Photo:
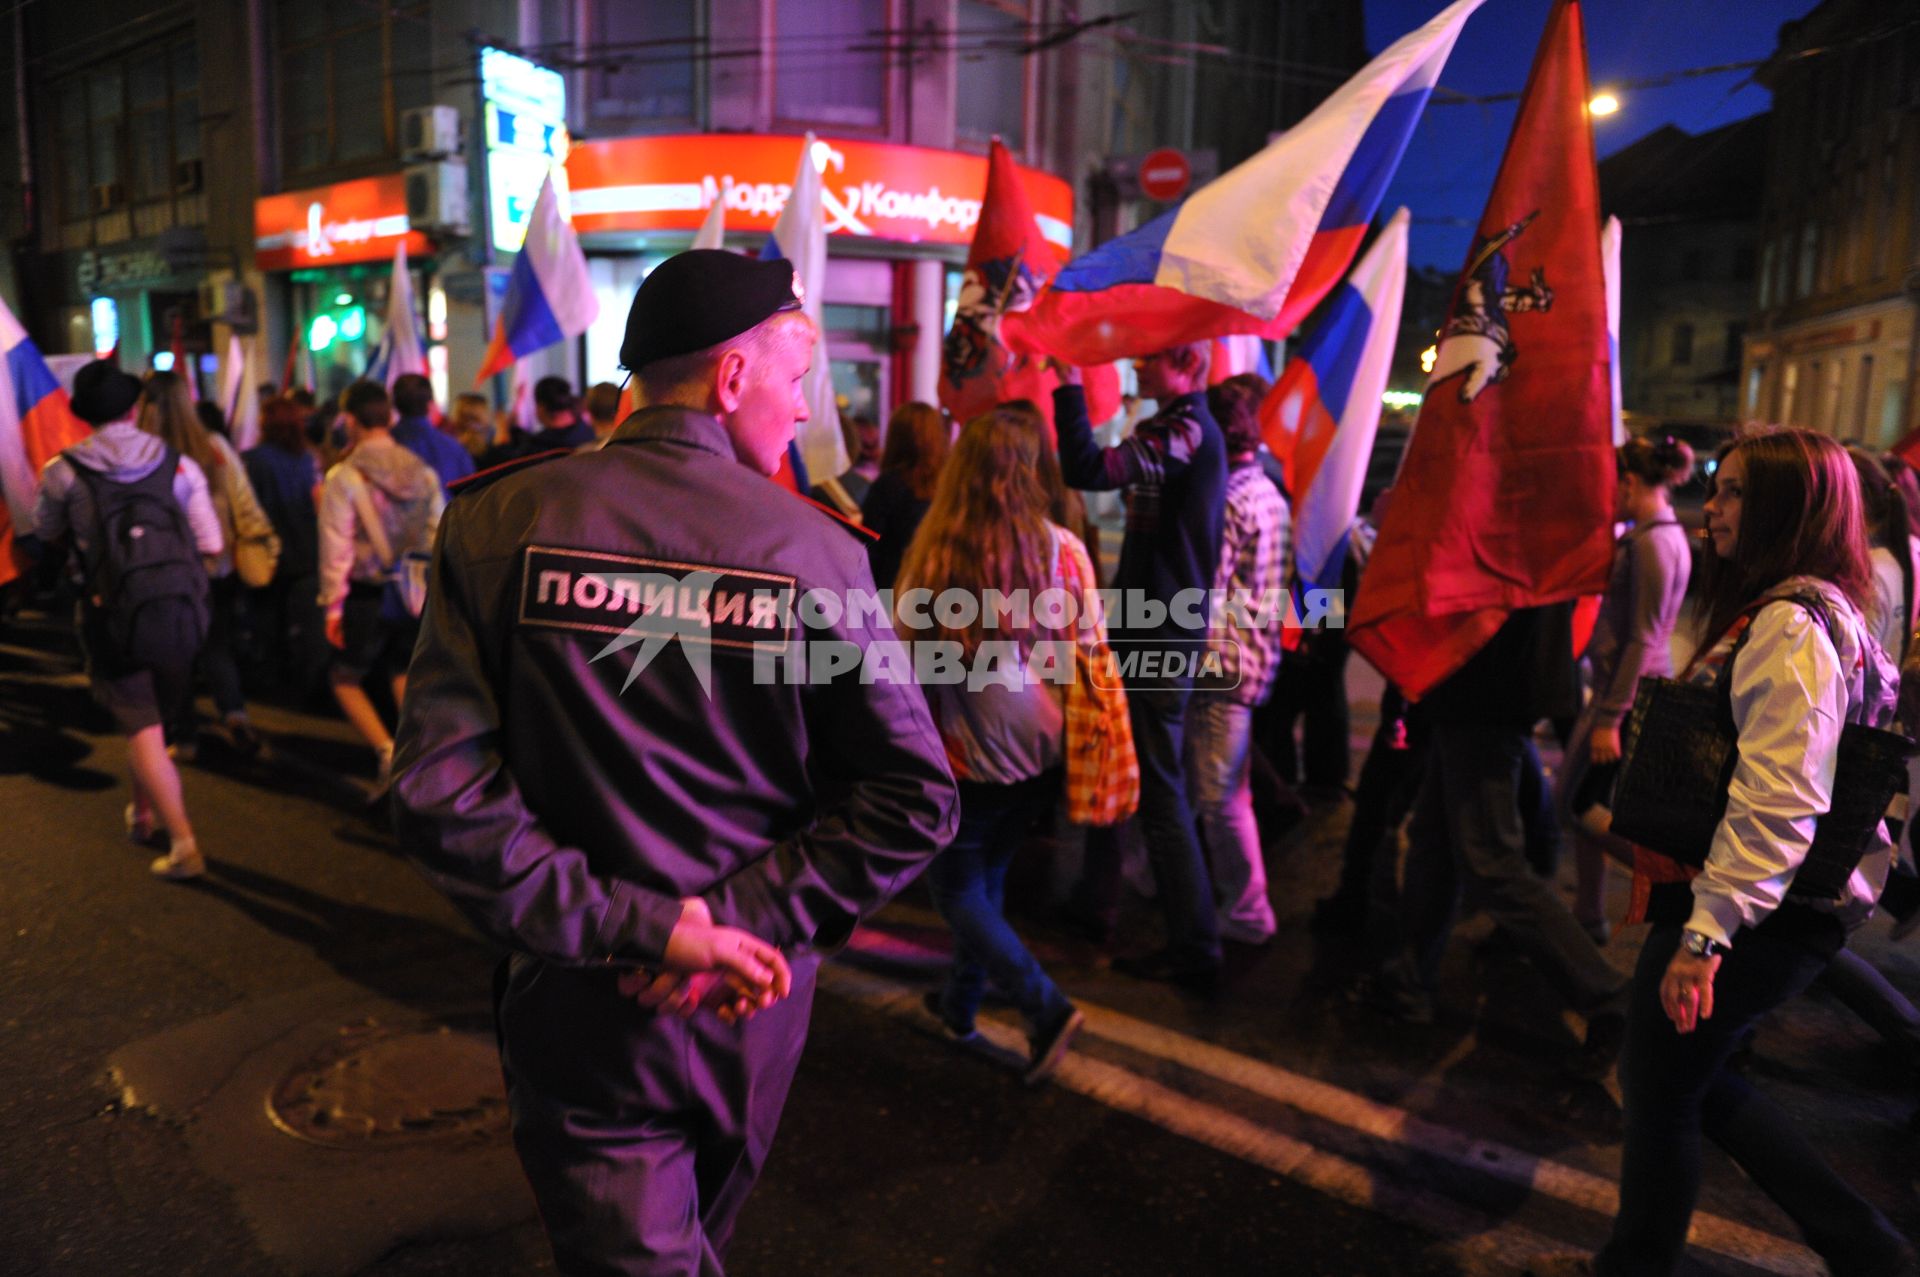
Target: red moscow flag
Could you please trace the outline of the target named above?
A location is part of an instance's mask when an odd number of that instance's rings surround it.
[[[1614,477],[1609,350],[1597,180],[1590,124],[1582,16],[1577,0],[1559,0],[1549,18],[1498,176],[1452,300],[1410,448],[1349,619],[1352,645],[1407,695],[1417,699],[1464,664],[1515,610],[1603,592],[1611,562]]]
[[[1052,390],[1060,383],[1041,355],[1010,352],[1000,339],[1000,320],[1007,314],[1025,311],[1062,264],[1062,256],[1041,231],[1011,152],[997,137],[990,144],[987,181],[980,216],[970,248],[954,321],[943,343],[939,396],[941,404],[961,423],[1008,400],[1031,399],[1052,424]],[[1109,364],[1085,374],[1090,418],[1099,423],[1119,410],[1118,378]]]

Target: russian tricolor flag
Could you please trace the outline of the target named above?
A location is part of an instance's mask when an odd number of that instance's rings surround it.
[[[598,298],[592,287],[584,254],[569,219],[561,206],[561,195],[550,172],[530,215],[526,240],[513,265],[503,309],[475,384],[508,368],[516,360],[585,332],[598,315]]]
[[[1391,45],[1298,125],[1168,213],[1066,265],[1031,310],[1003,321],[1003,339],[1010,348],[1044,352],[1082,366],[1147,354],[1173,345],[1233,334],[1285,337],[1347,272],[1463,25],[1482,0],[1457,0],[1430,22]]]
[[[1396,212],[1347,280],[1335,290],[1321,320],[1260,406],[1260,417],[1266,442],[1285,468],[1294,503],[1295,572],[1302,589],[1339,587],[1351,523],[1356,514],[1376,434],[1402,310],[1408,243],[1409,214],[1404,207]]]
[[[88,436],[88,427],[71,414],[67,395],[35,346],[4,301],[0,301],[0,487],[4,487],[5,507],[0,512],[0,532],[10,551],[0,557],[0,584],[12,580],[23,569],[12,550],[14,536],[32,533],[34,504],[40,469],[62,450]]]

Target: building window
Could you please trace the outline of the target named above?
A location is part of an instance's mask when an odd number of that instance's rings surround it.
[[[1757,416],[1760,394],[1765,378],[1766,364],[1756,364],[1748,371],[1746,392],[1745,415],[1750,418]]]
[[[1742,320],[1727,323],[1725,330],[1725,342],[1722,362],[1724,366],[1736,367],[1742,362],[1744,339],[1747,326]]]
[[[426,3],[417,0],[371,5],[318,6],[307,0],[280,0],[278,7],[278,53],[283,171],[289,178],[338,166],[367,164],[396,154],[399,113],[428,104],[431,94],[431,46]]]
[[[1790,362],[1783,370],[1779,408],[1775,421],[1780,424],[1794,424],[1797,394],[1798,365]]]
[[[956,11],[957,97],[955,119],[956,134],[963,140],[984,143],[997,134],[1016,152],[1024,149],[1028,67],[1032,60],[1020,51],[1031,37],[1028,7],[1020,0],[959,0]]]
[[[895,37],[889,30],[889,0],[776,0],[775,115],[781,121],[880,131],[886,126],[887,70]]]
[[[1854,403],[1853,424],[1851,438],[1855,441],[1865,443],[1870,442],[1867,437],[1867,431],[1874,364],[1874,357],[1870,354],[1861,356],[1857,391]]]
[[[1670,362],[1676,366],[1690,365],[1692,361],[1694,332],[1692,323],[1682,322],[1676,324],[1672,330],[1671,339]]]
[[[69,76],[50,88],[56,114],[54,128],[59,176],[56,184],[60,219],[77,223],[131,205],[150,206],[171,203],[177,196],[198,194],[201,188],[200,163],[202,156],[197,52],[191,36],[183,34],[146,43],[135,54]]]
[[[655,0],[643,5],[627,0],[591,0],[587,12],[586,44],[591,62],[588,81],[588,112],[591,118],[628,121],[643,125],[653,121],[686,124],[696,115],[697,68],[702,45],[695,0]],[[782,49],[776,63],[785,57]]]
[[[1796,299],[1809,297],[1814,291],[1819,251],[1819,232],[1817,222],[1809,220],[1802,226],[1796,283],[1794,294]]]

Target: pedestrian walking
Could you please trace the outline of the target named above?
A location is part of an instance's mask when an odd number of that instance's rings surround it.
[[[205,560],[210,582],[210,624],[195,666],[208,683],[231,746],[246,756],[258,752],[261,743],[248,714],[235,650],[236,618],[247,582],[240,573],[239,555],[253,554],[250,573],[265,568],[257,583],[269,579],[282,548],[270,520],[262,509],[241,458],[226,437],[206,429],[193,403],[186,380],[174,372],[155,372],[147,379],[138,420],[140,428],[196,463],[206,477],[212,501],[222,529],[222,549]],[[177,744],[190,755],[195,748],[194,715],[189,701],[176,734]]]
[[[445,504],[439,475],[391,437],[392,405],[385,387],[365,379],[352,385],[344,396],[350,451],[327,472],[320,498],[320,593],[326,637],[333,650],[329,683],[343,714],[376,754],[375,798],[385,793],[391,776],[393,740],[363,684],[376,673],[386,679],[396,710],[405,702],[408,665],[418,633],[423,569]]]
[[[275,650],[268,654],[280,677],[303,696],[318,691],[319,678],[326,665],[324,622],[317,602],[319,557],[318,502],[322,474],[316,454],[304,435],[306,412],[286,398],[271,398],[262,405],[260,418],[262,442],[241,456],[255,492],[280,541],[282,549],[271,581],[255,595],[261,622],[259,629]]]
[[[807,412],[802,387],[818,334],[798,305],[791,264],[697,249],[666,259],[637,290],[621,351],[644,403],[601,448],[478,477],[453,501],[438,548],[400,736],[395,815],[403,848],[486,934],[513,952],[495,983],[498,1025],[516,1145],[563,1273],[720,1274],[736,1218],[766,1159],[805,1038],[818,961],[913,877],[954,832],[953,782],[920,688],[880,679],[758,676],[792,654],[794,598],[873,592],[860,535],[770,481]],[[840,611],[825,637],[862,656],[893,637],[884,621],[858,609]],[[630,591],[651,591],[653,607],[628,609]]]
[[[1836,1277],[1910,1272],[1914,1251],[1882,1214],[1841,1181],[1781,1110],[1727,1063],[1761,1017],[1805,989],[1845,945],[1848,931],[1866,918],[1886,877],[1892,848],[1883,835],[1869,848],[1836,900],[1797,895],[1793,886],[1833,792],[1841,730],[1847,723],[1883,724],[1894,712],[1895,676],[1861,615],[1873,588],[1858,479],[1845,451],[1830,438],[1803,430],[1785,430],[1741,440],[1720,465],[1705,513],[1712,547],[1704,588],[1705,634],[1683,679],[1727,687],[1739,753],[1705,865],[1690,875],[1671,861],[1655,876],[1651,853],[1641,852],[1649,932],[1633,978],[1629,1031],[1621,1075],[1625,1122],[1619,1213],[1599,1254],[1539,1262],[1540,1273],[1666,1274],[1680,1263],[1701,1180],[1701,1136],[1711,1137],[1790,1216]]]
[[[49,462],[42,471],[34,515],[35,532],[53,553],[70,558],[79,587],[78,628],[93,696],[127,738],[133,794],[124,814],[128,834],[137,844],[152,845],[164,835],[167,851],[150,865],[154,874],[177,881],[203,875],[206,866],[187,812],[180,777],[166,747],[163,725],[178,715],[191,695],[193,663],[209,624],[209,581],[200,556],[218,555],[224,546],[220,524],[200,465],[135,424],[142,384],[108,360],[87,363],[75,375],[70,408],[94,429],[93,435]]]
[[[904,554],[928,508],[939,474],[951,448],[951,424],[940,408],[913,401],[896,409],[889,421],[878,477],[874,478],[860,507],[862,524],[876,536],[869,545],[872,573],[880,589],[893,589]]]
[[[431,382],[424,375],[409,373],[394,379],[390,394],[398,420],[391,428],[392,438],[427,463],[439,476],[445,488],[475,471],[475,460],[457,440],[434,424]]]
[[[1054,393],[1062,474],[1068,485],[1085,490],[1127,489],[1127,521],[1113,586],[1120,591],[1127,615],[1108,619],[1116,640],[1184,659],[1206,651],[1209,618],[1206,593],[1215,580],[1223,534],[1227,469],[1225,444],[1206,402],[1210,347],[1197,342],[1144,357],[1136,362],[1141,394],[1156,399],[1160,411],[1112,448],[1095,442],[1078,369],[1056,364],[1062,383]],[[1218,990],[1222,955],[1212,884],[1198,838],[1186,775],[1185,746],[1192,678],[1176,676],[1129,688],[1128,708],[1142,782],[1139,816],[1166,921],[1166,942],[1160,949],[1116,959],[1114,969],[1141,979],[1169,981],[1203,995]],[[1111,866],[1088,865],[1089,874],[1112,873]]]
[[[948,614],[937,602],[925,628],[896,620],[902,640],[955,643],[968,669],[991,664],[996,677],[979,683],[939,683],[927,688],[959,792],[959,831],[926,872],[933,903],[955,934],[955,956],[943,988],[928,993],[925,1004],[953,1040],[969,1039],[988,982],[1010,999],[1025,1021],[1030,1048],[1025,1080],[1034,1085],[1051,1077],[1084,1019],[1019,938],[1003,913],[1008,868],[1038,821],[1051,814],[1060,799],[1065,730],[1065,685],[1041,675],[1035,651],[1042,646],[1055,657],[1053,668],[1073,675],[1073,646],[1082,616],[1101,634],[1091,563],[1079,538],[1048,517],[1049,495],[1041,478],[1039,455],[1047,443],[1022,412],[1000,407],[964,426],[901,568],[899,593],[924,589],[937,601],[953,592],[978,601],[998,594],[1030,601],[1027,610],[993,625],[979,608],[965,626],[937,619]],[[1072,620],[1065,628],[1047,629],[1031,613],[1047,591],[1060,591]]]

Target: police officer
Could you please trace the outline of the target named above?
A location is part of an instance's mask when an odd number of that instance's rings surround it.
[[[717,1273],[738,1212],[764,1161],[804,1042],[818,958],[909,881],[954,833],[955,789],[921,690],[901,682],[770,677],[799,642],[798,595],[873,590],[864,547],[828,515],[769,481],[806,410],[800,386],[817,342],[787,264],[694,250],[665,261],[637,291],[621,353],[646,403],[599,450],[525,463],[461,491],[445,513],[396,751],[395,815],[405,850],[474,923],[513,951],[496,980],[496,1007],[516,1145],[562,1273]],[[884,619],[853,610],[815,637],[861,652],[892,636]]]

